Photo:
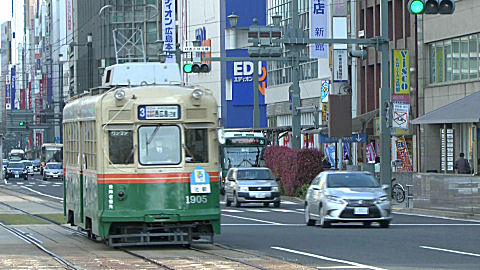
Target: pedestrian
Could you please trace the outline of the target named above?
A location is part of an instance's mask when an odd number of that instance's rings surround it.
[[[380,160],[381,162],[380,156],[376,156],[375,158],[375,162],[374,169],[375,173],[380,173]]]
[[[331,167],[331,163],[330,163],[327,155],[325,155],[324,159],[322,161],[322,167],[325,169],[330,169]]]
[[[459,154],[460,158],[455,161],[454,169],[457,169],[457,173],[462,174],[469,174],[471,173],[471,169],[468,160],[464,158],[464,154],[463,152]]]

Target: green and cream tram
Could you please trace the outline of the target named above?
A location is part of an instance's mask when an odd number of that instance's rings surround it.
[[[218,137],[217,132],[218,124],[217,105],[211,91],[198,87],[182,86],[177,64],[143,63],[126,63],[106,68],[102,86],[71,99],[64,108],[63,124],[64,144],[64,213],[68,222],[84,229],[90,237],[105,239],[110,246],[171,244],[189,245],[193,241],[213,241],[213,235],[220,233]]]

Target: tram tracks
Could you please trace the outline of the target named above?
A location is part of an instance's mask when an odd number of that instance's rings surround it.
[[[261,258],[257,255],[216,244],[206,247],[193,247],[191,246],[186,249],[181,249],[182,256],[161,256],[166,250],[154,250],[150,247],[138,249],[139,248],[115,248],[118,250],[148,263],[157,268],[169,270],[174,269],[202,269],[208,267],[214,269],[223,269],[227,268],[236,269],[257,269],[262,270],[271,269],[248,261],[256,257]],[[68,269],[84,269],[48,249],[32,236],[12,227],[2,223],[1,226],[17,237],[35,246],[50,256]],[[88,238],[87,233],[79,231],[76,229],[65,226],[56,221],[40,215],[31,213],[27,211],[8,204],[4,202],[0,202],[0,204],[11,209],[46,222],[60,227],[76,235],[92,240]],[[224,255],[225,251],[230,251],[234,256]],[[22,197],[25,201],[36,202]],[[217,250],[211,249],[216,246]]]

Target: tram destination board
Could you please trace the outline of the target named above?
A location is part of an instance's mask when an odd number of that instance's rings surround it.
[[[138,120],[171,120],[180,119],[180,105],[139,105],[138,108]]]

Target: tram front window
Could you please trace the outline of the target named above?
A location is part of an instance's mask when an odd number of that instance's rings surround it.
[[[188,163],[204,163],[208,162],[208,129],[185,129],[185,154],[186,156],[185,161]]]
[[[110,161],[114,164],[132,164],[133,162],[134,151],[133,142],[133,134],[131,130],[113,130],[109,132],[109,157]]]
[[[181,160],[180,135],[180,129],[176,126],[162,126],[143,126],[138,129],[139,151],[139,162],[143,165],[158,165],[179,164]]]

